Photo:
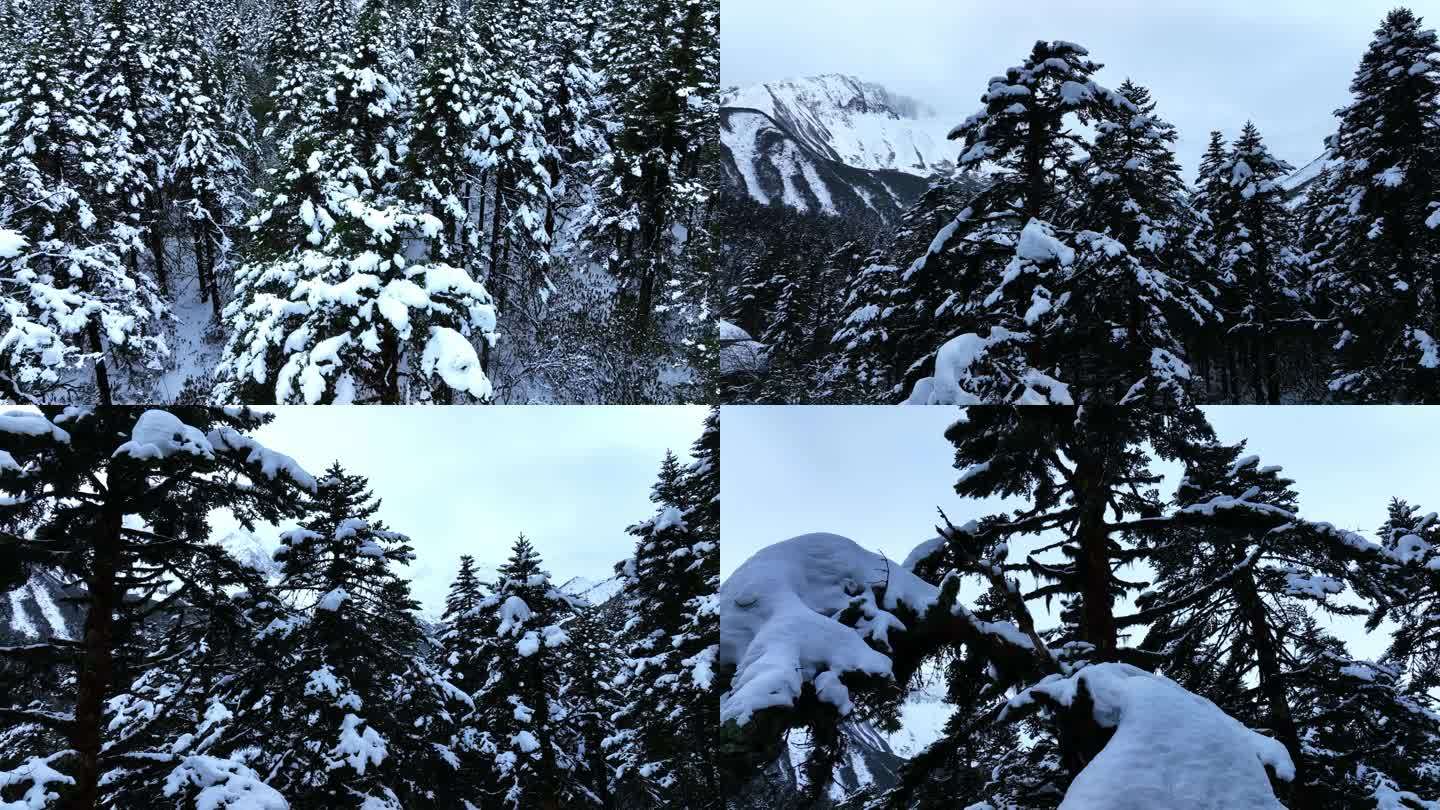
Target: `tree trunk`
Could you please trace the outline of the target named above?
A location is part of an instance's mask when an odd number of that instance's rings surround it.
[[[209,291],[204,260],[204,241],[205,237],[202,225],[197,220],[192,229],[192,249],[196,269],[198,290],[201,302],[206,302]]]
[[[402,403],[399,384],[400,351],[398,338],[392,333],[388,332],[382,337],[381,354],[381,370],[382,374],[381,387],[379,392],[381,404],[397,405]]]
[[[1103,461],[1085,460],[1077,464],[1075,479],[1081,510],[1077,524],[1076,539],[1080,552],[1077,562],[1081,583],[1082,612],[1081,639],[1094,645],[1100,660],[1106,660],[1116,650],[1118,633],[1114,617],[1110,585],[1111,573],[1109,550],[1109,536],[1104,523],[1107,495],[1102,483],[1104,471]]]
[[[206,228],[202,244],[204,248],[205,256],[206,278],[209,285],[209,297],[215,322],[219,324],[222,320],[222,304],[216,272],[216,241],[212,236],[210,229]]]
[[[1302,749],[1283,683],[1276,642],[1264,612],[1264,607],[1257,589],[1252,568],[1246,567],[1234,580],[1234,590],[1249,627],[1251,642],[1255,649],[1259,674],[1259,686],[1267,701],[1269,720],[1272,733],[1287,749],[1295,766],[1296,775],[1292,783],[1298,791],[1302,781]]]
[[[505,280],[501,277],[500,266],[501,233],[502,229],[502,194],[503,174],[498,167],[495,171],[495,199],[493,205],[489,276],[494,287],[490,291],[497,304],[497,311],[503,309],[505,298]]]
[[[165,255],[165,241],[163,232],[160,227],[160,220],[157,219],[148,232],[149,247],[154,259],[155,275],[162,293],[169,294]]]
[[[73,775],[76,780],[74,790],[62,806],[62,810],[92,810],[99,807],[99,786],[104,704],[113,679],[114,615],[122,596],[117,584],[121,560],[121,530],[123,513],[108,503],[100,515],[94,539],[93,569],[87,584],[90,599],[82,637],[83,656],[77,678],[77,696],[74,726],[69,743],[79,757]]]
[[[92,318],[87,325],[87,333],[92,349],[97,355],[95,362],[95,378],[98,392],[99,404],[103,406],[109,406],[113,404],[112,395],[108,372],[104,358],[102,343],[97,322]]]

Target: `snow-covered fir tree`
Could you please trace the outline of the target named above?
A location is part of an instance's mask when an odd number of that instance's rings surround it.
[[[115,199],[130,207],[131,196],[115,197],[119,176],[133,176],[122,153],[126,133],[112,133],[97,116],[94,106],[97,76],[104,74],[85,29],[86,19],[69,3],[52,3],[35,10],[43,16],[30,23],[29,38],[0,90],[0,151],[5,154],[0,200],[0,217],[30,248],[17,256],[10,247],[9,266],[0,286],[5,298],[0,324],[6,337],[7,381],[17,399],[53,395],[62,387],[78,387],[84,398],[109,404],[120,366],[155,372],[168,349],[158,326],[166,311],[152,277],[124,261],[138,234],[132,210],[116,209]]]
[[[1292,325],[1303,320],[1301,281],[1295,247],[1296,231],[1279,182],[1294,169],[1270,153],[1256,127],[1248,122],[1217,169],[1226,189],[1208,212],[1214,240],[1209,254],[1215,263],[1207,282],[1219,289],[1217,303],[1224,317],[1226,338],[1233,358],[1227,356],[1228,372],[1240,376],[1248,372],[1249,380],[1230,379],[1230,386],[1248,386],[1252,400],[1278,405],[1281,397],[1276,340]]]
[[[756,221],[747,210],[762,205],[744,174],[749,135],[726,129],[730,155],[719,201],[721,307],[734,374],[722,370],[721,395],[726,402],[891,402],[968,403],[1165,402],[1187,397],[1210,402],[1428,402],[1436,397],[1433,246],[1440,229],[1440,193],[1436,192],[1437,40],[1419,15],[1402,7],[1386,15],[1351,84],[1352,103],[1337,112],[1339,127],[1320,156],[1298,171],[1272,152],[1254,125],[1231,120],[1212,133],[1192,188],[1181,180],[1174,151],[1184,137],[1161,116],[1167,100],[1153,97],[1137,76],[1111,92],[1083,47],[1064,40],[1037,43],[1027,59],[986,83],[982,110],[952,130],[960,172],[933,171],[930,187],[900,216],[829,211],[807,224]],[[855,228],[878,219],[882,228],[868,259],[847,273],[848,301],[839,313],[825,316],[836,354],[794,365],[792,298],[780,299],[783,267],[768,252],[806,263],[806,237],[825,237],[824,221]],[[811,119],[783,111],[773,125],[807,144]],[[978,183],[957,193],[939,187],[968,172]],[[775,109],[823,103],[818,96],[782,100]],[[848,124],[824,137],[868,139]],[[797,187],[788,186],[775,208],[792,208]],[[830,239],[822,250],[838,249],[845,239]],[[1128,67],[1118,56],[1109,71]]]
[[[687,541],[676,565],[647,564],[653,575],[703,581],[699,594],[665,593],[673,633],[637,652],[632,629],[652,608],[625,596],[623,581],[552,583],[535,548],[522,537],[492,580],[470,556],[462,557],[438,622],[422,616],[408,578],[417,545],[382,521],[383,507],[367,480],[336,461],[318,478],[251,437],[275,417],[241,408],[153,410],[48,406],[0,414],[0,583],[9,595],[0,652],[0,799],[34,810],[118,807],[388,808],[453,807],[668,807],[687,780],[708,780],[708,802],[719,803],[713,755],[711,683],[719,632],[714,579],[718,569],[718,434],[713,417],[689,464],[669,455],[657,496],[685,511]],[[47,627],[27,621],[19,604],[33,597]],[[279,538],[278,550],[260,539],[269,526]],[[667,716],[652,719],[638,713],[651,704]],[[625,763],[642,754],[644,777]]]
[[[722,766],[729,794],[745,807],[766,788],[755,774],[777,758],[805,757],[803,788],[788,796],[799,806],[831,806],[827,787],[853,741],[842,725],[867,722],[879,730],[897,730],[908,694],[939,677],[953,712],[936,741],[906,763],[893,789],[846,798],[845,807],[1147,807],[1161,800],[1240,807],[1422,807],[1434,801],[1436,718],[1427,670],[1411,654],[1426,655],[1427,620],[1434,517],[1397,501],[1378,542],[1297,514],[1297,486],[1238,445],[1220,444],[1200,411],[1089,407],[972,408],[946,432],[960,472],[955,491],[972,502],[1003,495],[1016,499],[1014,507],[954,526],[942,512],[938,534],[897,564],[836,534],[807,534],[764,548],[736,570],[719,590],[726,635],[720,657]],[[1326,616],[1396,619],[1395,646],[1379,661],[1360,660],[1327,625]],[[1185,470],[1170,496],[1161,495],[1157,465],[1177,464]],[[802,731],[808,743],[798,748],[785,735]]]
[[[709,192],[703,160],[718,140],[717,115],[719,4],[713,0],[667,0],[657,3],[617,0],[607,18],[606,33],[610,70],[608,89],[617,99],[621,122],[600,178],[601,204],[594,221],[594,241],[624,287],[626,308],[631,317],[629,340],[649,340],[656,315],[668,311],[669,286],[676,276],[672,258],[703,226]]]
[[[49,407],[41,411],[0,414],[0,486],[7,506],[0,513],[0,547],[7,581],[43,569],[80,590],[77,600],[84,614],[82,635],[76,640],[56,638],[2,650],[7,664],[62,663],[68,675],[66,699],[50,706],[0,706],[0,718],[37,729],[25,751],[5,751],[32,764],[0,777],[3,784],[26,783],[38,807],[101,807],[110,792],[131,789],[138,774],[152,790],[168,781],[242,792],[260,780],[242,752],[219,755],[196,743],[240,705],[211,703],[201,719],[185,714],[196,694],[147,687],[147,677],[173,664],[176,672],[198,673],[197,661],[218,652],[210,643],[249,627],[243,612],[246,594],[264,588],[263,579],[209,542],[208,512],[226,507],[247,527],[292,518],[317,482],[291,458],[265,448],[248,434],[273,418],[242,409],[161,411],[120,408],[89,410]],[[183,737],[163,734],[191,719],[206,726]]]
[[[454,715],[469,708],[469,698],[424,661],[427,639],[417,617],[418,606],[396,568],[415,559],[409,540],[376,518],[380,505],[364,477],[352,474],[336,463],[318,480],[316,495],[298,529],[283,533],[276,557],[282,566],[279,587],[286,609],[255,635],[261,658],[273,662],[236,695],[241,705],[231,743],[261,750],[269,782],[297,806],[418,806],[456,797],[449,789],[453,756],[436,742],[448,739]]]
[[[566,707],[565,734],[572,739],[567,747],[575,753],[576,765],[571,777],[579,787],[572,800],[582,806],[609,808],[625,805],[617,805],[613,769],[608,760],[604,741],[614,733],[614,717],[622,707],[623,685],[621,674],[624,660],[620,646],[616,642],[616,611],[602,606],[580,606],[563,627],[570,642],[563,648],[565,660],[560,669],[566,675],[561,698]]]
[[[1189,396],[1190,370],[1183,353],[1187,333],[1208,318],[1212,304],[1190,286],[1187,250],[1188,206],[1171,150],[1174,129],[1157,116],[1148,92],[1132,82],[1113,92],[1091,78],[1099,67],[1078,44],[1040,41],[1025,61],[992,80],[982,99],[985,107],[954,130],[952,137],[963,141],[960,167],[996,166],[987,187],[953,210],[916,256],[888,256],[869,275],[891,288],[860,292],[839,334],[854,367],[890,366],[875,376],[887,387],[879,396],[923,403],[1176,401]],[[1074,124],[1093,124],[1099,133],[1093,144],[1084,139]],[[922,205],[939,201],[929,194]]]
[[[324,95],[323,111],[314,123],[302,124],[294,138],[283,184],[270,195],[270,206],[253,221],[260,238],[253,258],[236,271],[236,296],[225,311],[234,331],[217,371],[216,399],[226,401],[399,403],[412,400],[489,399],[493,387],[482,370],[472,340],[492,338],[496,329],[494,304],[486,288],[461,269],[430,258],[429,242],[439,238],[443,223],[432,214],[394,193],[398,121],[405,100],[390,76],[394,66],[387,42],[391,22],[385,1],[368,3],[358,24],[356,53],[345,56],[308,91]]]
[[[26,240],[25,256],[7,255],[0,322],[10,399],[131,402],[156,400],[455,402],[486,401],[669,402],[699,399],[708,389],[709,271],[714,246],[686,235],[704,230],[704,150],[712,149],[718,16],[714,8],[662,8],[635,26],[623,0],[398,4],[385,0],[43,0],[6,0],[3,27],[9,58],[0,70],[0,147],[6,155],[0,187],[0,226]],[[605,189],[622,179],[610,157],[616,146],[665,137],[657,156],[664,217],[653,244],[623,246],[664,264],[642,284],[611,256],[611,242],[596,236],[618,208]],[[636,292],[642,285],[656,328],[636,339]]]
[[[1440,320],[1440,167],[1435,156],[1440,147],[1440,41],[1413,11],[1401,7],[1391,12],[1377,29],[1350,86],[1353,101],[1338,112],[1339,128],[1326,142],[1333,157],[1330,175],[1317,190],[1308,225],[1316,243],[1307,255],[1314,293],[1329,303],[1338,322],[1338,364],[1328,386],[1347,400],[1367,402],[1435,402],[1440,399]]]
[[[713,409],[701,436],[692,447],[694,462],[682,471],[668,455],[652,493],[660,513],[630,530],[637,538],[635,556],[618,567],[625,578],[624,602],[628,615],[622,638],[625,644],[624,703],[614,716],[617,731],[606,743],[622,796],[657,806],[712,807],[722,801],[713,761],[718,742],[713,714],[717,696],[715,670],[720,626],[717,601],[719,556],[719,412]]]
[[[463,743],[479,756],[485,770],[481,778],[482,802],[488,806],[527,809],[562,806],[578,791],[569,774],[589,763],[571,746],[575,743],[561,723],[565,713],[562,692],[563,678],[557,665],[570,638],[562,626],[565,615],[571,610],[571,600],[554,587],[534,546],[522,535],[513,543],[511,557],[497,569],[497,578],[475,612],[483,617],[474,653],[486,665],[484,680],[472,694],[475,709],[466,720]]]

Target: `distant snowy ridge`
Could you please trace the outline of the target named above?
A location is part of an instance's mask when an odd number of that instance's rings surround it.
[[[928,183],[921,176],[893,170],[872,170],[848,165],[814,149],[762,110],[734,107],[720,110],[720,125],[723,181],[727,187],[765,205],[779,202],[799,212],[891,221],[923,193]]]
[[[870,170],[894,170],[924,177],[953,164],[959,150],[945,137],[954,122],[936,116],[928,106],[852,76],[837,74],[783,80],[730,90],[721,95],[721,107],[746,108],[763,112],[815,153],[852,167]]]
[[[0,644],[14,644],[35,643],[50,638],[79,639],[83,621],[83,611],[73,603],[64,601],[68,591],[57,578],[47,572],[35,571],[23,585],[8,592],[0,602]]]
[[[583,598],[595,607],[607,602],[619,594],[624,586],[624,581],[617,576],[598,581],[583,577],[573,577],[558,587],[560,591],[569,596]]]
[[[1324,169],[1335,163],[1332,152],[1328,149],[1317,157],[1287,177],[1279,181],[1280,186],[1286,191],[1290,198],[1289,204],[1293,207],[1301,205],[1308,196],[1309,188],[1318,178]]]

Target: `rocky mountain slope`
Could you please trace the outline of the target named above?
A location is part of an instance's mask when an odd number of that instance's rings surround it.
[[[760,110],[804,146],[821,156],[857,169],[899,171],[923,177],[953,165],[957,150],[945,137],[953,123],[939,117],[924,104],[848,75],[829,74],[779,81],[723,92],[720,106]]]
[[[726,187],[743,193],[762,204],[781,203],[802,212],[845,217],[877,218],[890,222],[926,189],[926,180],[918,175],[892,170],[867,170],[850,166],[824,155],[799,140],[767,114],[759,110],[727,107],[720,110],[722,174]]]
[[[6,646],[42,643],[52,638],[67,639],[78,639],[84,622],[84,610],[65,598],[81,593],[67,588],[58,578],[46,572],[37,571],[21,586],[7,592],[0,602],[0,645]]]

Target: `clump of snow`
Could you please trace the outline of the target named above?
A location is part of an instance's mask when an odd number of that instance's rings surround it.
[[[73,785],[75,780],[55,769],[52,765],[72,752],[66,751],[43,757],[31,757],[12,771],[0,771],[0,790],[26,784],[30,785],[16,802],[0,802],[0,808],[7,810],[42,810],[59,798],[59,794],[50,789],[50,785]]]
[[[1016,247],[1016,254],[1019,258],[1039,264],[1057,262],[1062,266],[1070,266],[1075,260],[1075,250],[1054,237],[1053,228],[1044,222],[1032,218],[1023,229]]]
[[[528,753],[536,751],[540,748],[540,744],[537,738],[528,730],[522,730],[511,737],[512,745],[523,752]]]
[[[928,558],[941,549],[946,542],[945,538],[938,536],[922,542],[913,548],[902,563],[902,567],[913,572],[916,565]]]
[[[534,655],[539,650],[540,642],[537,634],[533,631],[527,631],[522,638],[516,644],[518,654],[522,657],[529,657]]]
[[[686,524],[683,518],[681,511],[675,507],[671,506],[665,509],[655,520],[653,524],[652,531],[657,534],[670,529],[676,528],[682,531],[686,529]]]
[[[350,595],[342,588],[336,588],[323,596],[316,605],[319,610],[332,611],[337,611],[345,601],[349,599]]]
[[[1039,703],[1050,706],[1071,707],[1082,685],[1093,702],[1093,719],[1103,727],[1116,729],[1113,737],[1080,773],[1068,789],[1060,810],[1150,810],[1154,808],[1226,808],[1230,810],[1279,810],[1283,807],[1273,795],[1265,766],[1270,766],[1281,780],[1294,778],[1294,766],[1281,743],[1251,730],[1207,700],[1189,692],[1171,680],[1126,664],[1106,663],[1088,667],[1069,677],[1053,675],[1010,699],[1007,711]]]
[[[184,758],[170,773],[165,780],[164,791],[165,796],[174,796],[184,788],[198,786],[199,792],[194,799],[195,810],[288,810],[289,805],[282,795],[263,781],[255,772],[241,762],[204,755],[192,755]]]
[[[490,399],[492,392],[492,383],[484,373],[474,347],[462,334],[448,327],[432,327],[421,360],[421,371],[427,375],[438,375],[450,388],[466,392],[480,400]]]
[[[853,708],[840,676],[851,672],[889,678],[892,672],[891,660],[877,648],[889,648],[888,632],[906,628],[894,611],[902,608],[923,616],[938,600],[938,589],[914,576],[907,569],[843,537],[824,533],[803,535],[762,549],[739,567],[720,588],[721,637],[718,661],[737,667],[731,690],[721,696],[720,720],[746,724],[757,710],[793,705],[807,682],[813,684],[821,698],[846,715]],[[851,606],[859,609],[860,619],[853,628],[834,618]]]
[[[386,742],[380,734],[368,726],[360,728],[365,722],[355,715],[347,713],[342,721],[340,742],[329,753],[336,766],[342,762],[349,765],[358,774],[363,775],[368,764],[379,765],[387,755]]]
[[[1412,330],[1413,338],[1420,351],[1419,363],[1422,367],[1431,368],[1440,367],[1440,343],[1425,331],[1417,328]]]
[[[500,608],[501,622],[497,630],[497,635],[518,635],[521,631],[525,622],[531,618],[532,612],[524,600],[517,596],[509,595]]]
[[[719,361],[721,375],[732,375],[763,372],[768,365],[767,350],[765,345],[757,341],[743,329],[730,322],[722,320],[719,323]]]
[[[141,460],[160,460],[181,453],[210,459],[214,459],[214,448],[203,432],[185,423],[169,412],[160,410],[147,410],[138,419],[131,433],[131,440],[123,444],[115,451],[114,456],[126,455]]]
[[[274,480],[282,473],[297,484],[313,493],[318,488],[315,479],[292,458],[287,455],[270,450],[253,439],[229,427],[223,427],[216,430],[212,430],[208,438],[217,449],[235,451],[245,451],[245,460],[249,463],[259,465],[264,476]]]
[[[11,411],[0,414],[0,432],[29,437],[49,436],[56,441],[69,444],[70,438],[68,433],[52,423],[42,413],[25,411]]]
[[[0,259],[11,259],[20,255],[26,247],[28,243],[24,236],[14,231],[4,229],[0,229]]]

